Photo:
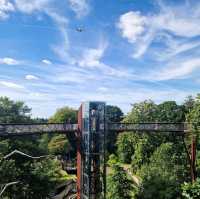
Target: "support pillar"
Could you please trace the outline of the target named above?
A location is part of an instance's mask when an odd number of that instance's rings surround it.
[[[82,105],[79,109],[78,114],[78,123],[77,140],[77,199],[81,199],[81,182],[82,180],[81,181],[82,171],[81,172],[82,165],[82,161],[81,148],[81,144],[82,128]]]
[[[194,183],[196,180],[196,136],[192,136],[191,151],[191,174],[192,182]]]
[[[79,132],[80,137],[78,139],[81,144],[79,143],[80,149],[78,146],[77,159],[77,179],[78,199],[105,199],[105,166],[105,103],[101,102],[86,102],[82,104],[82,105],[79,111],[79,120],[80,134]]]

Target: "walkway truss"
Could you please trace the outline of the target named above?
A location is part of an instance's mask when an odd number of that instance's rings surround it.
[[[106,119],[106,104],[103,102],[86,102],[81,105],[79,110],[78,117],[78,124],[55,123],[28,124],[0,124],[0,137],[15,137],[27,135],[51,133],[58,133],[76,137],[77,143],[77,199],[105,199],[106,187],[106,182],[105,178],[106,176],[105,161],[106,141],[106,134],[114,132],[132,131],[138,133],[146,132],[147,133],[157,132],[168,133],[172,133],[177,136],[183,136],[190,131],[186,123],[109,123]]]

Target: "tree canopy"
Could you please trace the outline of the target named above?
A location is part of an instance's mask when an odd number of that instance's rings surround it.
[[[8,199],[28,199],[43,199],[49,197],[49,195],[55,188],[57,184],[65,180],[69,177],[67,173],[62,170],[61,163],[53,157],[53,158],[48,156],[48,149],[43,145],[44,141],[37,136],[21,137],[0,140],[0,183],[2,188],[6,184],[12,182],[19,182],[7,188],[1,197]],[[25,123],[34,122],[34,120],[30,118],[31,113],[31,109],[22,102],[15,102],[6,97],[0,97],[0,123]],[[29,155],[37,157],[45,155],[46,157],[36,160],[22,156],[16,154],[6,159],[4,159],[5,156],[16,149],[20,151]]]

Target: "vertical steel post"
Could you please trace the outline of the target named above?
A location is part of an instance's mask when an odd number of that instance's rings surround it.
[[[82,178],[81,180],[82,172],[82,159],[81,148],[81,144],[82,128],[82,105],[79,109],[78,114],[78,123],[77,140],[77,199],[81,199],[81,188]]]
[[[193,135],[192,137],[191,150],[191,174],[192,182],[195,182],[196,180],[196,136]]]

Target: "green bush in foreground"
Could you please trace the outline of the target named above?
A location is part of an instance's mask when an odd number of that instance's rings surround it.
[[[110,199],[130,199],[132,198],[132,194],[133,188],[132,182],[128,177],[126,173],[124,170],[122,170],[124,169],[117,164],[115,165],[113,165],[112,170],[113,168],[113,172],[108,178],[108,191],[107,198]]]
[[[183,190],[182,195],[185,197],[183,198],[190,199],[199,199],[200,197],[200,179],[199,177],[195,183],[184,183],[182,186],[182,192]]]

